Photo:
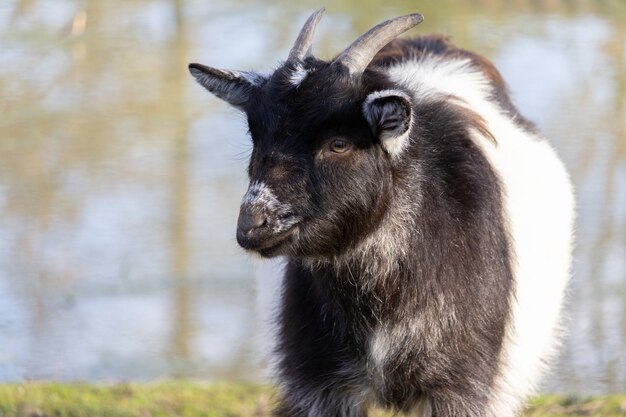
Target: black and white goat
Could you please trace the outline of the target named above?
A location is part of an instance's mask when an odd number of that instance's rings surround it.
[[[444,417],[513,417],[536,385],[557,344],[560,312],[569,272],[573,222],[573,195],[567,172],[551,147],[513,106],[503,80],[493,64],[481,56],[457,48],[441,37],[395,39],[423,20],[419,13],[400,17],[376,25],[329,63],[310,55],[313,32],[324,9],[308,18],[286,61],[270,75],[217,69],[192,63],[189,70],[204,88],[246,113],[254,147],[249,166],[250,185],[241,206],[236,239],[242,247],[266,257],[285,256],[287,261],[279,322],[278,360],[281,401],[274,414],[281,417],[364,417],[372,404],[416,415]]]

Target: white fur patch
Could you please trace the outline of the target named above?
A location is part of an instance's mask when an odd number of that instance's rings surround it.
[[[411,100],[407,93],[403,91],[395,89],[385,89],[387,90],[382,90],[371,93],[368,95],[363,104],[364,108],[368,106],[375,100],[391,96],[398,96],[403,98],[410,102]]]
[[[369,355],[374,369],[377,373],[382,372],[382,368],[383,368],[387,358],[389,357],[389,353],[392,347],[392,339],[387,331],[381,327],[375,328],[375,330],[370,340],[369,351]]]
[[[428,58],[424,58],[419,61],[410,61],[388,68],[388,74],[391,79],[412,92],[416,100],[429,101],[436,97],[453,95],[474,103],[494,105],[486,100],[491,90],[490,83],[481,72],[474,68],[469,59],[451,60],[433,56]],[[481,111],[471,105],[471,109],[482,115]]]
[[[280,201],[269,186],[263,182],[256,181],[252,183],[248,189],[242,200],[242,205],[255,206],[271,215],[275,220],[271,223],[273,226],[273,233],[279,233],[289,229],[296,224],[301,221],[300,217],[292,215],[292,205]]]
[[[571,183],[563,165],[547,142],[529,137],[525,134],[514,134],[510,126],[506,136],[497,133],[500,127],[495,119],[489,126],[499,145],[489,144],[485,138],[476,137],[485,154],[501,177],[504,190],[505,213],[508,220],[509,233],[513,239],[515,260],[513,267],[516,283],[512,309],[513,322],[508,330],[508,338],[501,357],[503,371],[498,381],[499,397],[494,399],[492,406],[494,415],[507,416],[510,409],[517,410],[526,396],[534,392],[547,365],[556,353],[560,331],[561,309],[570,272],[574,216],[574,201]]]
[[[242,201],[242,205],[256,205],[261,204],[269,208],[272,208],[279,204],[278,200],[270,188],[263,182],[253,182],[249,187],[246,193],[243,197]]]
[[[570,271],[574,215],[574,201],[571,183],[563,165],[547,142],[521,129],[488,98],[491,92],[489,82],[480,71],[472,67],[469,60],[452,61],[433,58],[404,63],[389,69],[390,79],[415,92],[415,96],[423,100],[436,96],[453,94],[464,101],[460,103],[482,116],[496,143],[477,132],[473,135],[476,143],[481,149],[500,178],[503,189],[504,215],[513,244],[512,248],[516,262],[512,265],[515,281],[514,297],[512,301],[512,318],[500,360],[499,375],[496,380],[496,391],[491,400],[489,416],[510,417],[516,415],[524,400],[536,387],[558,343],[561,308]]]
[[[291,73],[289,78],[289,82],[292,86],[297,87],[305,80],[309,73],[307,69],[304,68],[301,63],[296,63],[295,68]]]

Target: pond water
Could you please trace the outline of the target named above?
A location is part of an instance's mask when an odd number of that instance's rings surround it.
[[[239,201],[246,187],[245,166],[251,148],[243,117],[195,85],[185,67],[192,60],[224,68],[269,70],[285,57],[303,21],[320,4],[310,1],[301,2],[146,0],[11,0],[0,3],[0,381],[48,379],[93,381],[185,377],[208,379],[265,380],[271,308],[279,281],[276,263],[255,263],[238,248],[234,236]],[[626,5],[620,1],[447,1],[431,2],[347,0],[330,5],[316,35],[315,53],[329,59],[372,25],[393,16],[420,10],[427,20],[410,34],[439,32],[452,36],[457,44],[492,58],[509,83],[517,105],[549,137],[570,170],[577,190],[578,218],[576,257],[568,307],[567,334],[562,354],[543,390],[584,394],[626,391]]]

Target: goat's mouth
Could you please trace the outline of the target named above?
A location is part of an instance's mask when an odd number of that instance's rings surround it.
[[[294,225],[284,231],[256,239],[238,239],[239,245],[245,250],[258,253],[261,256],[265,258],[269,258],[285,254],[285,250],[294,239],[296,234],[298,233],[298,225]]]

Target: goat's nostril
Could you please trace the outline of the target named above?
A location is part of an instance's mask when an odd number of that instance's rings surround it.
[[[242,211],[239,216],[238,227],[242,233],[248,233],[254,229],[259,228],[263,226],[267,223],[267,217],[259,213],[254,213],[247,211]]]

